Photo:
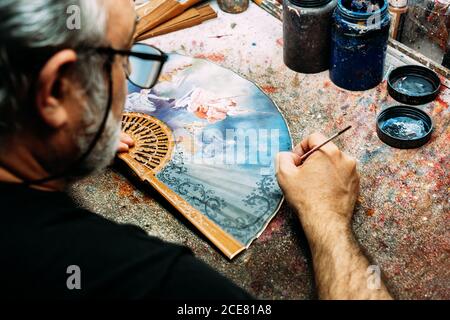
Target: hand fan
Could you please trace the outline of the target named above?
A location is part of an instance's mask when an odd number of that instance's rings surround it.
[[[171,158],[174,144],[172,133],[169,127],[159,120],[144,114],[138,113],[124,113],[122,120],[122,130],[131,136],[136,145],[127,153],[122,153],[117,156],[122,160],[144,181],[149,183],[167,200],[175,207],[200,231],[227,256],[231,257],[238,253],[244,249],[244,245],[240,243],[231,237],[213,222],[196,209],[192,207],[189,203],[165,185],[159,180],[155,176]]]
[[[140,89],[129,83],[129,91],[123,119],[123,128],[137,143],[129,153],[119,155],[141,179],[147,181],[188,219],[230,259],[249,246],[264,230],[281,206],[283,195],[275,178],[274,159],[277,152],[292,150],[292,142],[286,122],[276,106],[256,85],[229,70],[203,59],[198,59],[171,53],[157,85],[151,89]]]

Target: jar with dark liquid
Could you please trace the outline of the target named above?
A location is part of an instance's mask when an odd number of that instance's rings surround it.
[[[291,69],[297,72],[304,73],[317,73],[329,69],[330,57],[331,18],[336,5],[336,0],[283,0],[283,28],[284,50],[284,63]]]
[[[335,12],[333,15],[330,76],[331,80],[338,86],[345,89],[355,91],[361,91],[370,89],[378,85],[382,81],[384,73],[384,66],[389,35],[390,23],[390,16],[388,10],[388,0],[338,0],[338,4]]]

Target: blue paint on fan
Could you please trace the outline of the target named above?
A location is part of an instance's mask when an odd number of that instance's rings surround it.
[[[228,70],[205,60],[192,58],[175,54],[171,54],[159,83],[152,90],[141,90],[130,83],[128,87],[130,92],[125,111],[142,112],[158,118],[167,124],[173,131],[176,144],[172,159],[164,169],[156,175],[159,179],[239,241],[248,246],[262,231],[278,210],[284,197],[275,178],[274,159],[277,152],[292,150],[292,141],[285,121],[275,104],[257,86]]]

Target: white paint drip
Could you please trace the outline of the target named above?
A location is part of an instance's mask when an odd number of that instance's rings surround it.
[[[300,13],[299,13],[297,8],[292,7],[288,5],[288,9],[291,13],[291,11],[295,12],[298,17],[300,17]]]

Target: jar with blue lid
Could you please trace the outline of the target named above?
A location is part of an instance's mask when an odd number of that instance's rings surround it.
[[[380,84],[383,79],[386,54],[389,35],[390,23],[390,16],[388,10],[388,0],[338,0],[338,5],[333,15],[331,52],[330,75],[331,80],[338,86],[345,89],[355,91],[361,91],[370,89]]]

